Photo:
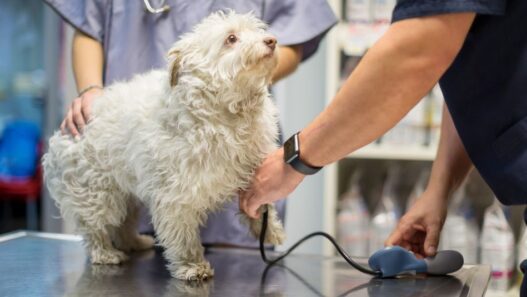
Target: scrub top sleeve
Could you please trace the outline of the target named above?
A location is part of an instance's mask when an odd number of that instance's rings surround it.
[[[78,30],[97,40],[102,43],[104,39],[106,18],[110,9],[110,1],[106,0],[43,0],[52,8],[68,23]]]
[[[478,14],[489,15],[504,15],[505,13],[507,0],[488,0],[484,1],[480,0],[418,0],[397,0],[397,3],[394,9],[392,17],[392,22],[394,22],[405,19],[432,15],[461,12],[474,12]]]
[[[336,24],[337,19],[326,0],[311,0],[307,1],[303,0],[267,0],[265,16],[265,20],[269,23],[269,31],[277,37],[279,45],[303,45],[303,55],[302,60],[309,58],[317,49],[320,42],[329,29]]]

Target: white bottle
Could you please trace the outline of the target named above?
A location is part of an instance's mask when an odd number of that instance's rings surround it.
[[[455,250],[463,254],[464,262],[470,264],[478,264],[478,252],[479,244],[478,240],[479,230],[472,206],[466,196],[466,187],[464,183],[459,190],[455,193],[452,201],[449,207],[448,214],[442,230],[440,244],[440,249],[451,250]]]
[[[371,21],[371,8],[372,10],[371,0],[346,0],[346,17],[349,22],[360,23],[367,23]]]
[[[374,21],[376,22],[389,23],[391,20],[393,10],[396,4],[396,0],[373,0],[372,11],[373,11],[372,15]]]
[[[356,173],[351,177],[350,187],[346,193],[344,193],[339,203],[340,210],[337,217],[337,224],[339,244],[343,247],[346,252],[352,256],[367,257],[368,255],[369,231],[369,214],[361,192],[359,181],[360,177],[360,173]]]
[[[522,225],[522,230],[520,233],[520,239],[517,245],[517,263],[518,271],[520,265],[523,261],[527,259],[527,229],[523,223]]]
[[[409,210],[416,201],[424,192],[426,188],[427,183],[429,176],[429,171],[425,169],[423,169],[420,174],[417,181],[414,186],[411,193],[407,200],[406,207],[406,212]]]
[[[483,227],[480,241],[481,249],[481,263],[490,265],[492,270],[491,277],[491,281],[489,285],[489,291],[496,291],[503,292],[507,291],[510,285],[514,268],[514,240],[513,233],[505,215],[504,210],[497,200],[485,211]]]
[[[398,166],[390,168],[389,173],[383,188],[382,196],[374,212],[370,225],[370,240],[369,249],[371,254],[384,247],[384,243],[396,226],[401,213],[395,199],[395,189],[397,177],[399,174]]]

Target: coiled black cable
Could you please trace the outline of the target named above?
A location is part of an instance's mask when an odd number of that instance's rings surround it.
[[[262,225],[259,241],[259,247],[261,255],[263,261],[269,265],[273,265],[282,260],[301,244],[308,239],[317,236],[322,236],[329,240],[334,246],[338,252],[344,259],[348,263],[353,267],[363,273],[368,274],[375,276],[381,276],[381,271],[374,271],[362,266],[354,261],[343,249],[339,246],[334,238],[328,234],[320,231],[311,233],[305,236],[299,240],[291,247],[285,252],[274,259],[269,259],[265,253],[264,242],[267,229],[268,221],[268,212],[267,205],[265,205],[265,210],[263,214]]]

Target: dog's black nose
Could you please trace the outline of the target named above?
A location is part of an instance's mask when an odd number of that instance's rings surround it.
[[[276,38],[272,37],[267,37],[264,39],[264,43],[272,50],[274,50],[276,46],[277,41]]]

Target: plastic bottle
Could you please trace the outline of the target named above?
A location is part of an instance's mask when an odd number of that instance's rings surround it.
[[[407,200],[406,207],[406,211],[408,211],[415,202],[423,193],[425,191],[429,175],[429,171],[425,169],[423,169],[419,175],[418,179],[414,186],[411,193]]]
[[[377,22],[381,22],[386,23],[390,22],[392,15],[393,10],[396,4],[396,0],[373,0],[372,11],[373,11],[372,16],[374,21]]]
[[[473,209],[473,208],[466,196],[466,186],[464,183],[459,190],[455,193],[452,201],[449,207],[448,214],[442,230],[440,244],[440,249],[447,249],[456,250],[462,254],[464,259],[465,263],[475,264],[478,263],[478,253],[479,243],[478,241],[479,229]]]
[[[359,181],[360,179],[360,173],[356,172],[352,177],[348,191],[344,193],[339,203],[340,210],[337,217],[338,227],[338,235],[339,243],[345,250],[349,254],[353,256],[368,257],[369,225],[369,213],[361,192]]]
[[[519,269],[519,266],[523,261],[527,259],[527,229],[524,224],[522,224],[522,228],[520,234],[520,240],[518,241],[517,248],[517,266]]]
[[[398,167],[392,167],[389,171],[387,178],[383,187],[383,191],[382,196],[374,212],[370,225],[370,242],[369,246],[370,254],[372,254],[376,251],[384,247],[384,242],[389,236],[396,226],[401,213],[399,208],[396,203],[395,198],[395,189],[397,178],[399,171]]]
[[[507,209],[503,209],[497,200],[485,211],[484,221],[481,238],[481,263],[491,265],[492,272],[491,275],[491,281],[489,285],[489,291],[495,291],[504,292],[508,290],[512,278],[514,267],[514,238],[513,233],[506,216]]]
[[[371,13],[372,7],[372,0],[346,0],[346,17],[349,22],[363,23],[367,23],[371,21],[372,17],[371,18],[372,11]]]

